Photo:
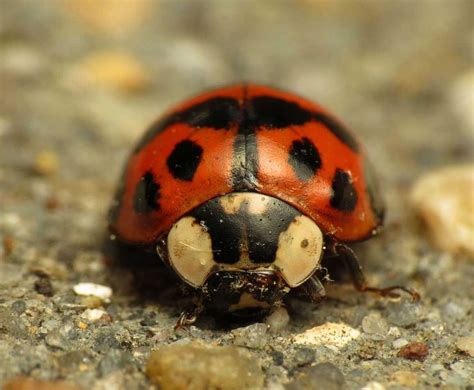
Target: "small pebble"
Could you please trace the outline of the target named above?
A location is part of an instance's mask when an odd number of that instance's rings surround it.
[[[74,329],[73,325],[67,323],[60,327],[54,329],[47,334],[45,338],[45,341],[48,346],[56,348],[63,350],[67,350],[71,348],[73,344],[72,338],[74,337],[73,330]]]
[[[106,311],[99,309],[86,309],[81,315],[81,317],[91,322],[95,322],[101,319],[101,318],[108,317],[108,313]]]
[[[19,316],[20,315],[25,312],[25,311],[27,307],[25,301],[21,300],[16,300],[18,301],[13,302],[11,306],[12,310],[16,312]]]
[[[387,334],[390,336],[395,337],[400,337],[401,335],[401,333],[398,327],[394,326],[391,326],[389,329]]]
[[[400,370],[395,372],[391,375],[391,380],[396,383],[403,386],[407,387],[412,388],[416,387],[418,384],[418,378],[417,374],[411,371]]]
[[[389,328],[387,322],[383,319],[379,313],[371,313],[364,317],[362,321],[362,328],[365,333],[369,335],[372,339],[377,340],[383,340],[386,336],[388,332]]]
[[[310,345],[323,345],[331,349],[336,351],[344,347],[346,344],[360,336],[360,332],[346,324],[342,323],[333,323],[329,322],[319,326],[311,328],[295,336],[295,343]]]
[[[451,102],[452,107],[464,124],[470,131],[474,130],[474,118],[473,101],[474,79],[474,68],[472,68],[458,76],[453,85],[450,92]]]
[[[394,348],[399,349],[403,347],[408,344],[409,344],[408,340],[407,340],[404,338],[400,338],[395,340],[394,340],[392,344]]]
[[[121,92],[130,93],[143,90],[148,84],[148,77],[143,67],[136,58],[125,52],[117,51],[101,51],[103,52],[92,53],[83,60],[73,74],[82,84],[89,84],[93,86],[99,86],[114,90]]]
[[[132,365],[134,361],[132,354],[128,351],[122,351],[115,349],[110,349],[101,360],[98,367],[99,372],[101,376],[105,376],[113,372],[118,370],[122,370],[128,366]]]
[[[4,390],[80,390],[81,388],[75,385],[71,384],[61,381],[48,381],[30,378],[22,377],[17,377],[4,384],[2,388]]]
[[[50,151],[42,151],[36,156],[33,167],[34,171],[38,174],[45,176],[51,176],[55,174],[58,170],[59,164],[57,156],[54,152]]]
[[[120,0],[108,0],[101,2],[94,0],[70,0],[68,1],[62,1],[58,3],[75,18],[85,25],[98,31],[102,34],[105,33],[117,35],[123,35],[129,33],[138,26],[142,25],[147,16],[153,13],[151,11],[152,2],[145,0],[126,1]]]
[[[309,365],[315,361],[316,355],[315,351],[312,349],[302,347],[304,348],[298,348],[295,353],[293,359],[297,366],[304,366]]]
[[[344,376],[338,367],[328,362],[324,363],[321,363],[311,367],[306,367],[300,371],[296,378],[286,386],[286,390],[312,390],[316,388],[327,390],[338,390],[343,388],[345,381]],[[318,387],[314,387],[316,383]]]
[[[457,340],[456,343],[456,347],[461,351],[465,353],[466,353],[472,357],[474,357],[474,336],[465,336],[467,337],[462,337]]]
[[[424,361],[427,356],[429,352],[429,348],[428,348],[427,344],[420,342],[413,342],[408,344],[400,349],[398,353],[398,356],[409,360],[413,360]]]
[[[39,279],[35,281],[34,285],[35,291],[47,297],[52,297],[54,294],[54,290],[52,284],[48,276],[43,276],[39,278]]]
[[[385,385],[384,387],[381,383],[374,381],[370,381],[372,382],[369,382],[364,386],[360,389],[363,390],[385,390]]]
[[[433,243],[441,249],[454,253],[467,253],[474,260],[474,214],[471,210],[474,210],[474,165],[465,165],[463,166],[452,166],[433,172],[422,177],[415,184],[411,194],[412,204],[427,226]]]
[[[83,296],[93,296],[99,298],[105,302],[109,302],[112,295],[112,288],[98,284],[92,283],[79,283],[73,287],[73,291],[78,295]]]
[[[178,389],[195,390],[225,390],[258,389],[263,388],[264,377],[257,358],[238,348],[230,346],[220,347],[208,347],[195,342],[184,345],[170,345],[162,347],[158,350],[151,353],[146,368],[146,374],[154,384],[159,386],[161,390],[174,390]]]
[[[267,333],[268,329],[268,325],[261,323],[257,323],[241,328],[236,329],[231,332],[234,337],[234,345],[247,347],[250,348],[260,349],[265,347],[267,343],[268,339]]]
[[[289,323],[290,319],[288,312],[285,307],[278,307],[265,319],[265,323],[270,326],[270,331],[275,332],[282,331],[280,330],[286,329]]]

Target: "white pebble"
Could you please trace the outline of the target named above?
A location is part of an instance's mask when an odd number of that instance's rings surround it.
[[[112,295],[112,288],[98,284],[92,283],[79,283],[73,287],[73,291],[78,295],[83,296],[94,296],[99,298],[105,302],[109,302]]]
[[[424,176],[415,184],[411,194],[411,201],[414,207],[426,224],[434,244],[441,249],[452,253],[463,252],[469,254],[474,260],[474,214],[471,210],[474,210],[474,164],[448,167],[431,173]]]
[[[360,336],[360,332],[346,324],[342,323],[330,323],[330,322],[319,326],[311,328],[295,336],[294,341],[299,344],[314,345],[323,345],[330,349],[337,351],[345,346],[346,344]]]
[[[382,340],[386,337],[389,328],[387,322],[383,319],[379,313],[371,313],[363,318],[362,323],[362,330],[372,338],[378,340]]]
[[[400,338],[395,340],[394,340],[392,344],[395,349],[397,349],[401,348],[405,346],[410,342],[404,338]]]
[[[381,383],[373,381],[372,381],[368,383],[363,387],[362,386],[361,390],[385,390],[385,388]]]
[[[107,315],[107,312],[103,310],[99,309],[86,309],[81,315],[81,317],[92,322],[93,322],[97,321],[101,319],[103,315]]]

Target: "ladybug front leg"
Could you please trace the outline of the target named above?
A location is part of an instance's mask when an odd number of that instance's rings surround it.
[[[180,315],[176,324],[174,328],[176,330],[185,328],[195,323],[199,316],[204,310],[204,305],[200,302],[193,304],[188,308],[183,311]]]
[[[302,299],[307,300],[313,303],[318,303],[322,301],[326,296],[326,292],[324,286],[316,275],[313,275],[305,282],[301,285],[297,287],[292,290],[292,295]]]
[[[361,267],[359,260],[353,250],[345,244],[339,243],[332,240],[326,243],[327,248],[326,253],[328,256],[337,258],[344,263],[350,275],[353,284],[356,289],[361,292],[373,292],[385,297],[399,297],[399,294],[395,292],[396,290],[403,291],[409,294],[414,302],[420,300],[420,295],[414,290],[403,286],[397,285],[384,288],[380,288],[369,286]]]

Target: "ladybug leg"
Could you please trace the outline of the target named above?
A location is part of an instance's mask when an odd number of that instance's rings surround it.
[[[326,295],[326,292],[324,286],[316,275],[314,275],[301,285],[297,287],[293,290],[296,297],[302,298],[308,300],[313,303],[318,303],[324,299]]]
[[[200,314],[204,311],[204,307],[200,302],[197,304],[193,304],[192,306],[185,310],[181,313],[175,326],[174,325],[174,330],[182,329],[187,327],[195,323]]]
[[[399,293],[395,292],[397,290],[405,292],[410,295],[413,301],[417,301],[420,299],[420,295],[414,290],[404,286],[396,285],[384,288],[379,288],[370,286],[367,281],[362,270],[359,260],[353,250],[346,245],[340,243],[332,242],[327,245],[328,253],[332,253],[344,263],[348,270],[354,286],[359,292],[373,292],[385,297],[400,297]]]

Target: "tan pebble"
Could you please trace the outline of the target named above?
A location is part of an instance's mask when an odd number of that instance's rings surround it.
[[[412,190],[411,197],[412,204],[427,226],[433,243],[441,249],[454,253],[462,252],[474,257],[474,165],[464,165],[445,168],[427,175],[419,179]]]
[[[85,323],[81,321],[79,322],[78,322],[77,326],[82,330],[84,330],[88,328],[88,324]]]
[[[241,349],[229,346],[221,347],[208,347],[195,342],[184,345],[169,345],[151,353],[146,368],[147,375],[153,383],[159,386],[161,390],[225,390],[258,389],[263,387],[264,377],[259,362],[256,357]]]
[[[318,345],[323,345],[334,350],[338,350],[345,346],[349,342],[359,337],[361,332],[343,323],[325,323],[325,324],[309,329],[295,336],[295,343],[301,344]]]
[[[128,32],[137,26],[144,22],[150,11],[150,7],[155,3],[148,0],[135,0],[131,1],[117,0],[70,0],[66,1],[59,1],[60,5],[64,6],[66,10],[70,12],[71,16],[77,19],[85,25],[94,29],[113,34],[123,34]]]
[[[80,372],[84,372],[84,371],[88,370],[89,366],[83,363],[80,363],[78,367]]]
[[[39,174],[45,176],[50,176],[56,174],[58,167],[58,160],[57,156],[54,152],[50,151],[42,151],[36,156],[33,167],[34,171]]]
[[[412,387],[416,387],[418,383],[418,377],[414,372],[403,370],[402,370],[394,372],[391,376],[391,380],[396,383],[401,385],[404,386],[412,388]]]
[[[128,93],[142,91],[149,84],[149,80],[143,67],[136,58],[125,52],[119,51],[104,51],[91,54],[84,58],[75,69],[72,76],[80,83],[88,85],[98,86],[117,91]]]
[[[18,377],[11,380],[3,385],[3,390],[80,390],[81,388],[75,385],[71,384],[61,381],[47,381],[30,378],[22,377]]]
[[[467,336],[459,338],[456,342],[456,347],[461,351],[466,353],[472,357],[474,357],[474,336]]]

